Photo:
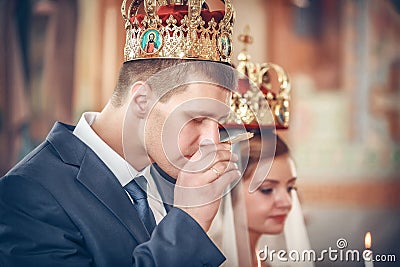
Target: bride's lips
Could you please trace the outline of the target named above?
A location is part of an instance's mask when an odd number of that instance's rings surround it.
[[[276,215],[270,216],[268,217],[280,223],[283,223],[287,217],[287,214],[283,214],[281,215]]]

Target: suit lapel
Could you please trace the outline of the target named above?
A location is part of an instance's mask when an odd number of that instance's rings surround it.
[[[104,205],[112,212],[115,216],[129,231],[138,242],[141,243],[148,241],[150,236],[139,217],[137,212],[126,193],[117,179],[113,174],[97,156],[93,151],[72,134],[73,128],[70,126],[57,123],[53,128],[47,139],[57,151],[61,158],[65,163],[78,166],[80,169],[76,179],[82,184]]]
[[[87,151],[80,167],[80,170],[76,179],[79,181],[93,194],[113,213],[132,234],[137,240],[140,243],[147,241],[150,237],[147,231],[139,217],[137,212],[126,193],[115,176],[111,172],[89,148]]]

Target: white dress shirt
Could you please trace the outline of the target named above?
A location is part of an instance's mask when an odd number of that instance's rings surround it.
[[[149,205],[154,214],[157,225],[166,215],[166,211],[154,180],[150,174],[150,166],[148,166],[139,172],[100,138],[91,127],[92,123],[95,121],[96,117],[99,113],[95,112],[88,112],[83,113],[73,133],[77,137],[95,152],[95,153],[117,178],[121,185],[123,187],[135,178],[143,175],[147,181],[147,191]],[[126,192],[132,202],[133,201],[128,192]]]

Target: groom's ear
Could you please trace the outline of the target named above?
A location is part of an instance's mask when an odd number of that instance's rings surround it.
[[[136,117],[143,119],[146,117],[147,113],[149,110],[149,106],[151,94],[151,88],[145,83],[141,81],[138,81],[133,84],[130,91],[131,97],[131,109]]]

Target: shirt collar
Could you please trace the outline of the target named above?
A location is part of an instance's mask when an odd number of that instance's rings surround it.
[[[100,138],[91,127],[96,118],[99,113],[97,112],[87,112],[83,113],[73,133],[90,148],[94,151],[96,155],[100,158],[116,177],[122,186],[124,186],[134,179],[136,177],[144,175],[146,179],[150,176],[149,167],[144,168],[143,170],[139,172]]]

